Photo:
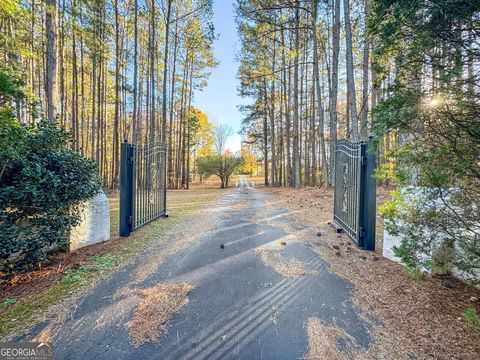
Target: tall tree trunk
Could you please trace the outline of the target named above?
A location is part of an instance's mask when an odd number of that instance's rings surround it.
[[[299,54],[300,48],[299,44],[300,40],[300,33],[299,29],[300,25],[300,17],[299,8],[300,4],[298,0],[295,3],[296,6],[295,11],[295,46],[294,69],[294,87],[293,91],[294,101],[293,107],[294,112],[293,137],[293,156],[294,178],[294,185],[296,189],[299,189],[301,185],[301,181],[300,162],[301,161],[299,149],[299,101],[298,97],[299,87],[298,89],[299,81]]]
[[[163,93],[162,112],[162,125],[161,138],[164,143],[166,139],[167,112],[167,86],[168,64],[168,60],[169,38],[169,32],[171,12],[172,0],[167,0],[167,13],[165,27],[165,47],[164,58],[163,81],[163,90],[162,88]]]
[[[194,66],[193,59],[192,60],[190,76],[189,84],[188,107],[187,129],[185,150],[186,154],[185,163],[185,181],[184,183],[185,189],[189,189],[189,185],[190,179],[189,181],[190,171],[190,139],[191,117],[190,119],[191,111],[191,104],[193,97],[193,78]],[[228,186],[228,178],[227,180],[227,188]]]
[[[362,98],[361,121],[361,134],[362,138],[366,139],[368,135],[368,116],[369,106],[368,102],[369,84],[369,61],[370,43],[368,31],[365,24],[364,40],[363,59],[362,71],[363,70]],[[365,20],[369,13],[369,0],[365,0],[364,2]]]
[[[299,58],[299,68],[300,72],[299,81],[299,125],[298,140],[299,152],[298,156],[299,160],[300,176],[300,185],[304,184],[304,179],[302,179],[302,160],[303,158],[304,166],[303,177],[308,179],[309,174],[305,165],[307,165],[305,160],[303,157],[303,146],[305,142],[303,140],[304,133],[306,133],[306,126],[304,130],[304,123],[307,116],[308,118],[308,111],[303,109],[309,100],[304,98],[307,97],[308,72],[306,70],[306,56],[307,46],[303,46],[303,50],[301,53],[301,58]]]
[[[80,67],[81,77],[80,75],[81,81],[81,152],[84,157],[87,153],[85,146],[85,133],[84,135],[85,127],[85,91],[84,56],[84,44],[83,35],[81,31],[80,34]],[[80,4],[80,23],[83,28],[83,7],[81,2]],[[88,128],[87,133],[88,135]]]
[[[119,117],[120,108],[119,110],[120,100],[120,48],[119,25],[119,17],[118,0],[114,0],[115,24],[115,101],[114,118],[113,141],[113,176],[111,186],[114,190],[118,187],[119,173]]]
[[[277,186],[276,170],[277,170],[276,166],[276,162],[275,155],[276,157],[275,146],[275,79],[272,79],[271,83],[270,98],[270,125],[271,147],[271,182],[272,186]],[[274,38],[273,47],[272,69],[272,73],[275,73],[275,63],[276,59],[275,58],[276,53],[275,40]]]
[[[175,24],[174,50],[173,55],[173,62],[171,80],[170,102],[171,104],[169,113],[168,150],[168,184],[169,188],[173,188],[173,179],[174,175],[173,160],[173,119],[175,98],[176,70],[177,59],[178,43],[178,20]],[[178,9],[176,13],[178,17]]]
[[[283,119],[283,109],[284,103],[283,90],[283,86],[281,85],[280,93],[279,116],[280,121],[279,122],[280,127],[279,136],[278,148],[279,158],[278,186],[285,186],[284,181],[284,160],[285,156],[284,155],[285,151],[284,146],[284,142]],[[280,79],[280,84],[285,83],[285,79],[282,72]]]
[[[352,46],[352,35],[350,15],[350,0],[344,0],[344,11],[346,50],[346,59],[347,81],[348,103],[348,107],[350,115],[352,134],[353,139],[358,139],[359,135],[358,128],[358,119],[356,105],[355,80],[354,71],[353,51]]]
[[[95,156],[95,132],[96,126],[95,122],[96,110],[96,90],[97,74],[96,76],[97,68],[97,57],[95,53],[93,55],[92,68],[92,72],[91,81],[92,89],[91,124],[91,158],[93,159]]]
[[[177,138],[176,161],[176,188],[180,188],[181,172],[181,157],[182,153],[183,129],[185,122],[185,113],[187,93],[187,81],[189,77],[188,57],[189,57],[187,52],[183,67],[183,73],[181,93],[180,109],[179,114],[179,119],[177,122]]]
[[[264,78],[263,85],[263,92],[262,90],[263,96],[263,135],[264,169],[264,185],[269,187],[269,179],[268,175],[269,171],[268,158],[268,125],[267,90],[266,81]]]
[[[316,126],[316,110],[315,102],[316,91],[314,85],[311,92],[311,109],[309,127],[308,135],[309,139],[308,144],[307,142],[309,156],[307,158],[309,162],[308,166],[309,170],[308,171],[310,175],[309,178],[309,186],[316,186],[316,139],[317,135]]]
[[[151,0],[151,6],[150,13],[151,17],[150,22],[151,29],[150,38],[150,47],[149,51],[150,59],[150,94],[151,98],[150,105],[150,123],[149,142],[152,143],[155,141],[156,117],[156,108],[155,85],[155,60],[156,38],[156,29],[155,8],[155,4],[154,0]]]
[[[325,126],[324,125],[325,118],[322,100],[322,93],[320,83],[319,58],[318,53],[317,23],[318,9],[318,0],[312,0],[312,19],[313,41],[314,73],[314,78],[316,91],[315,91],[317,98],[317,105],[319,117],[319,136],[321,153],[321,157],[323,176],[325,180],[330,178],[329,171],[329,167],[326,160],[326,151],[324,131]],[[326,181],[328,184],[328,180]]]
[[[72,30],[72,87],[73,85],[72,94],[72,98],[71,102],[72,112],[71,119],[72,123],[71,125],[75,140],[74,147],[78,152],[79,148],[79,140],[78,117],[78,78],[77,59],[76,36],[76,32],[74,27]],[[73,0],[72,17],[74,22],[76,22],[76,4],[75,0]]]
[[[188,136],[188,131],[190,124],[190,109],[191,105],[192,83],[192,77],[194,69],[193,66],[194,66],[193,61],[190,65],[190,72],[188,78],[187,77],[188,91],[186,96],[185,105],[184,122],[182,140],[181,149],[182,157],[181,161],[182,167],[182,188],[186,188],[187,178],[186,180],[187,172],[187,166],[186,162],[187,160]]]
[[[101,52],[99,64],[99,72],[97,82],[97,116],[96,114],[97,122],[96,140],[95,142],[96,146],[95,155],[95,160],[99,166],[100,174],[103,174],[102,164],[100,161],[100,149],[101,145],[100,140],[101,140],[102,122],[102,118],[103,110],[102,112],[103,98],[103,94],[102,90],[104,67],[102,50]],[[100,29],[99,38],[102,39],[102,29]]]
[[[332,34],[333,32],[332,49],[332,80],[331,82],[332,86],[330,98],[330,177],[327,181],[327,185],[332,185],[334,182],[334,169],[335,147],[337,136],[337,127],[338,119],[337,108],[338,86],[338,69],[340,45],[340,0],[334,0],[333,19],[333,27]]]
[[[46,16],[45,27],[47,40],[46,63],[46,68],[45,91],[47,106],[47,118],[53,122],[57,114],[57,83],[56,79],[57,73],[57,51],[56,47],[57,29],[57,0],[46,0]]]
[[[36,11],[35,4],[35,0],[31,0],[31,17],[30,40],[30,50],[32,55],[30,61],[30,72],[31,90],[32,94],[36,94],[35,81],[35,60],[33,55],[35,50],[34,49],[35,40],[34,39],[35,25]],[[33,124],[34,120],[33,113],[32,109],[30,109],[30,123]]]
[[[286,65],[285,42],[285,36],[283,27],[281,31],[282,51],[283,87],[282,85],[283,92],[283,98],[285,118],[286,157],[287,162],[285,179],[287,186],[292,186],[292,173],[291,150],[291,124],[290,115],[289,100],[288,93],[289,95],[290,75],[290,66],[288,66],[288,78],[287,75]]]
[[[137,89],[138,83],[138,0],[134,0],[134,70],[133,78],[134,83],[133,88],[133,100],[132,123],[132,143],[135,144],[137,143],[138,121],[138,110],[137,106],[138,100],[138,87]]]
[[[60,122],[62,126],[66,126],[66,107],[65,84],[65,58],[64,54],[65,36],[65,25],[64,21],[65,7],[65,0],[62,0],[62,5],[60,11],[61,15],[60,18],[59,31],[60,35],[59,48],[57,52],[60,70],[59,72],[60,88],[60,113],[59,111],[60,118]]]

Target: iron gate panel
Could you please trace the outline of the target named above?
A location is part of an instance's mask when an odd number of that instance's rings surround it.
[[[335,185],[334,208],[334,219],[337,224],[341,226],[346,233],[355,239],[359,231],[358,226],[358,207],[354,205],[358,204],[360,191],[358,184],[360,166],[358,166],[358,160],[361,156],[361,143],[353,143],[346,140],[340,140],[336,143],[335,160]]]
[[[346,232],[357,243],[359,247],[370,250],[374,250],[375,246],[376,195],[376,184],[373,176],[376,163],[376,156],[367,151],[368,143],[365,141],[358,141],[340,140],[336,142],[335,153],[335,162],[334,217],[334,222],[336,226]]]
[[[145,224],[157,218],[166,214],[166,147],[164,143],[160,142],[154,142],[154,143],[142,145],[123,143],[121,149],[120,214],[120,236],[128,236],[132,231]]]

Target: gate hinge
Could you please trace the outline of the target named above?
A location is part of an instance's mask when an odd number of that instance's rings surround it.
[[[131,225],[133,224],[133,216],[129,216],[128,219],[128,224]]]
[[[361,159],[361,165],[363,166],[367,165],[367,156],[362,156]]]

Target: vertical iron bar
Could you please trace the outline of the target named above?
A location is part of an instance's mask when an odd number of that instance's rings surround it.
[[[133,174],[133,186],[132,197],[133,195],[132,204],[132,230],[134,230],[136,226],[137,210],[137,200],[136,202],[138,188],[137,181],[138,172],[137,149],[135,144],[132,144],[133,148],[133,164],[132,168],[134,173]]]
[[[159,172],[158,150],[158,146],[156,143],[155,145],[154,161],[155,165],[155,182],[154,195],[155,199],[154,204],[154,208],[155,218],[157,217],[159,212],[158,206],[159,200],[159,196],[158,198],[159,190],[158,192],[159,185],[158,181],[160,180],[159,177],[158,170]]]
[[[352,197],[352,217],[351,217],[353,233],[358,245],[359,238],[358,240],[358,213],[359,215],[358,208],[358,197],[359,193],[358,188],[359,172],[358,174],[360,157],[359,154],[360,152],[358,143],[354,143],[354,150],[352,154],[352,159],[351,159],[353,171],[352,172],[352,182],[354,187]]]
[[[144,153],[145,149],[145,145],[142,145],[141,150],[141,162],[142,170],[141,189],[141,200],[142,198],[141,205],[141,216],[139,220],[139,224],[137,225],[141,226],[143,224],[143,220],[145,215],[145,173],[146,175],[145,166],[145,155]]]
[[[143,179],[144,175],[143,166],[143,146],[139,145],[137,149],[139,166],[139,175],[140,173],[138,180],[138,203],[137,205],[139,210],[138,211],[139,215],[137,221],[137,226],[140,226],[142,217],[143,217]]]
[[[152,167],[153,161],[153,146],[151,143],[149,146],[149,185],[148,183],[149,188],[148,215],[147,221],[149,221],[152,219],[152,215],[153,211],[152,207],[154,199],[153,198],[154,194],[153,193],[153,165]]]
[[[162,165],[163,173],[163,211],[166,215],[167,209],[167,205],[166,200],[167,196],[167,180],[168,182],[167,175],[167,158],[166,147],[164,143],[163,156],[163,167]]]
[[[362,144],[362,155],[366,161],[362,167],[361,180],[361,187],[362,189],[360,201],[360,206],[361,214],[359,219],[362,230],[362,242],[358,245],[367,250],[375,250],[376,218],[376,182],[374,176],[374,171],[376,167],[376,158],[375,153],[368,151],[368,145],[366,142]]]
[[[147,164],[146,153],[146,145],[147,144],[143,145],[143,150],[142,154],[143,160],[143,196],[142,194],[143,199],[142,212],[143,210],[142,220],[140,225],[143,225],[145,221],[144,220],[146,215],[147,201],[146,199],[147,193],[146,189],[147,185],[147,169],[146,162]]]
[[[132,218],[133,196],[133,164],[132,157],[133,153],[131,144],[125,142],[121,144],[121,157],[120,180],[120,230],[119,232],[120,236],[125,237],[129,236],[132,231]]]

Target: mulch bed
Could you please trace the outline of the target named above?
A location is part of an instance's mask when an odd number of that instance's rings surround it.
[[[101,256],[123,246],[129,242],[129,238],[114,238],[107,241],[81,248],[71,252],[63,252],[51,257],[48,265],[26,273],[17,273],[10,275],[0,273],[1,280],[0,287],[0,299],[14,298],[17,304],[23,302],[29,298],[40,293],[59,281],[62,277],[67,269],[74,269],[78,268],[82,265],[89,264],[88,258],[95,256]],[[8,307],[0,309],[0,313],[8,309]]]

